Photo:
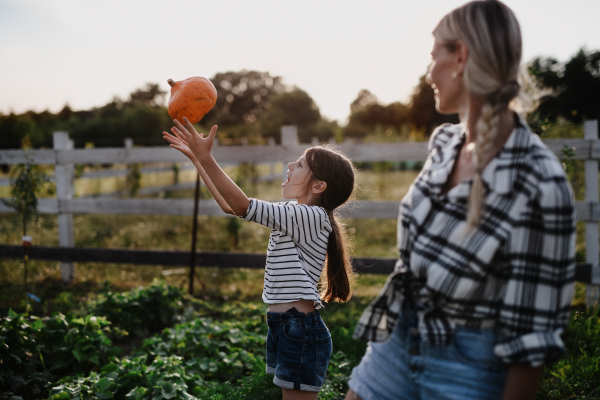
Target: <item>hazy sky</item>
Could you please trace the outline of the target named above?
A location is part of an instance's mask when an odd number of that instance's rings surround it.
[[[432,43],[431,31],[442,16],[465,1],[447,0],[393,1],[319,0],[290,1],[286,0],[218,1],[188,0],[153,1],[147,0],[0,0],[0,113],[21,112],[31,109],[58,111],[67,103],[76,110],[105,105],[114,95],[126,99],[129,93],[149,82],[159,83],[163,89],[168,89],[167,79],[181,80],[193,76],[212,77],[215,73],[251,69],[282,76],[286,84],[294,84],[307,91],[320,108],[322,114],[343,123],[349,113],[349,106],[361,89],[366,88],[376,95],[381,102],[406,101],[429,63]],[[505,0],[520,20],[524,39],[524,61],[539,56],[553,56],[564,62],[579,49],[600,50],[600,0]]]

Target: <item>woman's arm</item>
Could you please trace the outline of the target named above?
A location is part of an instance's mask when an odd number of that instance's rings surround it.
[[[533,367],[523,364],[516,364],[509,367],[509,368],[503,394],[502,400],[531,400],[536,398],[537,392],[542,378],[543,366],[537,367]]]
[[[190,159],[198,171],[207,188],[221,209],[227,214],[234,215],[234,214],[229,205],[218,191],[202,167],[200,163],[196,158],[185,141],[179,136],[174,128],[172,130],[175,136],[171,135],[166,132],[163,132],[163,137],[171,143],[170,146],[180,151]]]
[[[250,201],[243,191],[231,180],[219,166],[214,159],[211,152],[213,143],[217,130],[217,125],[213,126],[207,138],[204,137],[196,132],[192,124],[184,116],[185,128],[178,120],[174,120],[177,134],[187,142],[188,146],[193,154],[200,163],[212,183],[236,216],[245,216]]]

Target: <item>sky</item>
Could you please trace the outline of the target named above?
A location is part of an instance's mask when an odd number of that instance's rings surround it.
[[[215,0],[0,0],[0,113],[21,113],[28,110],[58,112],[66,103],[76,110],[102,106],[117,96],[125,100],[131,92],[150,83],[158,83],[164,91],[168,89],[167,79],[181,80],[193,76],[213,77],[218,72],[249,70],[267,71],[273,76],[281,76],[286,84],[295,85],[304,90],[314,99],[323,116],[344,124],[350,112],[350,105],[361,89],[368,89],[384,104],[396,101],[406,102],[429,64],[433,41],[431,32],[442,16],[465,2],[453,0],[318,0]],[[515,13],[521,25],[524,47],[523,61],[539,56],[551,56],[565,62],[581,48],[600,51],[600,0],[504,0]]]

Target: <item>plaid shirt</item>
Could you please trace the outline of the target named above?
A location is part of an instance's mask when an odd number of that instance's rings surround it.
[[[404,298],[410,297],[420,305],[419,328],[422,337],[438,347],[450,344],[456,324],[476,328],[497,328],[501,333],[502,340],[495,345],[495,354],[506,363],[524,363],[535,366],[557,359],[565,352],[560,336],[567,323],[574,290],[575,252],[575,217],[573,193],[561,164],[520,118],[516,127],[499,153],[485,168],[482,175],[485,197],[485,208],[478,228],[471,231],[466,230],[467,206],[472,180],[463,181],[446,193],[442,191],[465,140],[463,125],[441,125],[432,135],[429,145],[429,154],[424,166],[402,201],[398,223],[398,243],[400,258],[381,292],[360,317],[354,336],[358,339],[380,342],[389,338],[401,312]]]

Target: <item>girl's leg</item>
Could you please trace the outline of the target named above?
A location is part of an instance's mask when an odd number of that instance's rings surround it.
[[[283,400],[318,400],[318,392],[303,391],[299,390],[290,389],[282,388],[283,396]]]

